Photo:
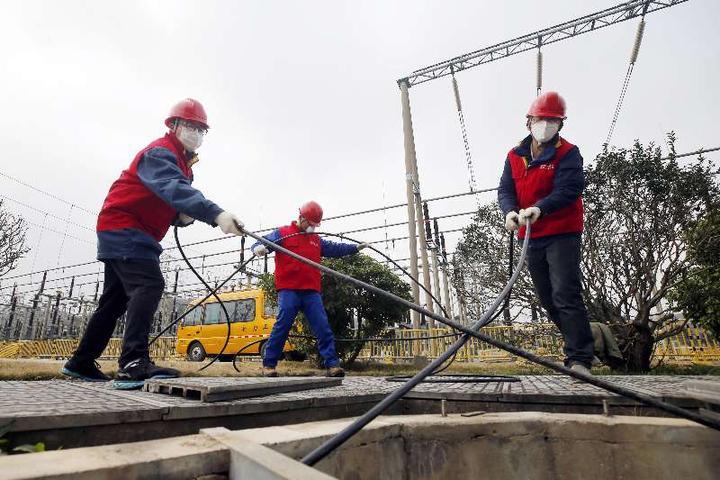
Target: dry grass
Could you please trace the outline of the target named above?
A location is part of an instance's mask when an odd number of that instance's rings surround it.
[[[65,377],[60,372],[65,360],[25,359],[0,359],[0,380],[45,380]],[[204,371],[198,371],[204,364],[179,360],[155,362],[159,365],[178,369],[186,376],[261,376],[261,363],[257,360],[244,360],[236,363],[239,372],[235,371],[231,362],[216,362]],[[504,374],[508,375],[549,373],[544,369],[515,363],[454,363],[445,373],[474,374]],[[347,371],[348,375],[377,376],[404,375],[416,373],[421,367],[407,364],[359,363]],[[280,362],[277,369],[282,376],[313,376],[324,375],[324,370],[317,369],[309,362]],[[116,361],[100,361],[101,368],[107,375],[114,375],[118,367]]]
[[[28,359],[0,359],[0,380],[45,380],[57,378],[66,378],[60,373],[64,360]],[[241,360],[236,363],[239,372],[234,370],[231,362],[216,362],[204,371],[197,371],[208,362],[202,363],[189,362],[184,360],[158,361],[158,365],[179,369],[186,376],[261,376],[261,364],[257,358],[251,360]],[[523,375],[540,375],[554,373],[548,369],[524,362],[482,363],[459,363],[454,363],[443,373],[466,374]],[[396,375],[408,375],[418,372],[422,365],[379,363],[356,363],[353,368],[346,372],[351,376],[373,376],[380,377]],[[720,375],[720,367],[709,365],[671,366],[667,365],[650,372],[652,374],[675,375]],[[318,369],[309,362],[295,362],[283,361],[277,366],[281,376],[324,376],[324,370]],[[116,361],[99,361],[103,371],[112,377],[118,368]],[[607,368],[597,368],[592,371],[597,374],[607,375],[613,373]]]

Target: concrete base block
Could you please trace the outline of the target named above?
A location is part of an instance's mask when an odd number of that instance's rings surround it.
[[[687,478],[712,480],[720,470],[720,458],[716,454],[720,433],[688,421],[677,419],[519,412],[486,414],[473,417],[426,415],[378,418],[336,451],[316,465],[318,469],[342,479],[399,478],[425,480],[468,478],[479,479],[618,479],[649,480]],[[292,430],[263,429],[249,430],[244,433],[293,458],[300,458],[347,425],[350,421],[332,421],[293,426]]]
[[[29,454],[0,457],[0,480],[97,480],[133,480],[172,479],[184,480],[201,475],[228,471],[230,456],[227,448],[215,440],[204,435],[192,435],[159,440],[75,449],[61,450]]]
[[[229,479],[234,480],[246,479],[263,480],[333,480],[334,478],[319,471],[294,460],[256,442],[256,440],[239,432],[232,432],[223,428],[203,429],[201,433],[210,437],[226,446],[230,449],[230,456]]]

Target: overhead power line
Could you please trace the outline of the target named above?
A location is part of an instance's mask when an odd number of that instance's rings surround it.
[[[80,206],[74,203],[61,198],[56,195],[43,190],[36,187],[14,177],[0,171],[0,176],[4,177],[10,180],[35,191],[72,207],[85,212],[89,214],[96,215],[99,213]]]
[[[74,226],[90,231],[94,233],[95,229],[69,220],[58,216],[46,211],[25,203],[19,201],[2,194],[0,196],[4,199],[24,207],[43,214],[55,219]]]
[[[4,284],[6,281],[28,276],[40,274],[46,271],[49,272],[66,270],[101,263],[96,260],[51,268],[15,275],[4,277],[2,280]],[[378,212],[388,209],[404,207],[407,203],[402,203],[360,211],[348,213],[326,218],[322,221],[326,222],[338,219]],[[441,196],[430,198],[424,201],[433,202],[449,199],[475,195],[479,193],[496,191],[498,188],[489,188],[471,192],[465,192]],[[681,158],[720,151],[720,147],[703,148],[690,152],[680,154],[676,154],[674,158]],[[183,247],[187,247],[233,239],[236,236],[228,235],[185,244]],[[383,225],[381,226],[373,227],[343,232],[346,233],[356,233],[362,231],[369,231],[386,227]],[[452,214],[434,217],[440,219],[463,215],[468,215],[474,212],[462,212],[457,214]],[[199,258],[219,255],[215,253],[204,255],[197,255],[191,258]],[[407,221],[386,225],[389,227],[407,224]],[[276,227],[260,230],[253,233],[262,233],[271,231]],[[177,247],[169,246],[163,250],[167,251],[175,249]],[[164,260],[160,263],[169,263],[176,260]],[[663,160],[669,160],[671,156],[667,156],[660,159]],[[386,241],[398,240],[406,237],[390,239]],[[386,240],[380,240],[373,243],[378,243],[385,242]],[[240,249],[223,252],[224,253],[229,253]],[[54,233],[63,234],[62,232],[53,231]],[[79,238],[78,240],[88,242]]]

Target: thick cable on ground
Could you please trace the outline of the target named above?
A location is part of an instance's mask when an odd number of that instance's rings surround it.
[[[513,276],[482,317],[469,328],[467,332],[454,342],[451,347],[425,367],[409,381],[386,397],[365,414],[301,460],[304,464],[313,465],[339,446],[378,416],[418,384],[426,377],[434,373],[470,339],[468,332],[473,332],[489,323],[492,315],[502,302],[516,280],[521,270],[518,266]],[[325,266],[301,256],[281,246],[248,232],[249,235],[267,246],[327,273],[355,284],[375,293],[383,295],[419,312],[444,323],[454,326],[460,324],[436,314],[402,298],[342,273],[333,270]],[[528,242],[524,242],[519,265],[524,261],[527,250]],[[528,225],[526,235],[530,235],[530,226]]]
[[[331,269],[294,253],[263,238],[248,232],[249,235],[262,243],[298,260],[322,271],[379,294],[383,295],[438,321],[469,335],[484,341],[489,344],[548,368],[586,382],[614,393],[616,393],[712,428],[720,430],[720,421],[684,409],[656,399],[647,395],[614,384],[596,377],[578,372],[486,335],[450,319],[445,318],[395,295]],[[304,458],[303,462],[311,466],[347,440],[352,434],[347,436],[341,432]],[[420,372],[426,376],[435,367],[434,362]],[[494,309],[489,309],[476,324],[485,320]],[[373,413],[373,418],[380,414],[383,410],[376,411],[374,407],[367,415]],[[443,361],[450,355],[443,355],[437,359]],[[417,384],[409,382],[404,387],[409,386],[413,387]],[[528,242],[523,242],[523,252],[524,252]],[[452,346],[447,352],[454,353]],[[525,259],[522,253],[520,264]],[[370,422],[370,419],[359,428]],[[520,271],[518,267],[516,274]]]

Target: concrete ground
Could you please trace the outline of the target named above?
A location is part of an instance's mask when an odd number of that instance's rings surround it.
[[[64,380],[32,381],[0,381],[0,426],[10,424],[9,438],[12,444],[43,442],[51,449],[145,440],[197,433],[199,429],[220,426],[235,429],[291,424],[361,415],[399,385],[382,378],[353,376],[345,378],[340,386],[295,392],[277,393],[259,397],[209,403],[173,396],[137,391],[119,391],[111,389],[109,383],[92,383]],[[558,375],[519,376],[520,382],[453,383],[421,384],[398,402],[388,414],[440,413],[443,403],[447,412],[498,411],[542,411],[564,413],[602,413],[604,399],[613,415],[664,415],[659,412],[587,384],[574,383],[570,378]],[[705,405],[685,394],[683,383],[688,380],[701,378],[720,383],[720,377],[652,376],[609,376],[604,378],[686,408],[697,409]]]

